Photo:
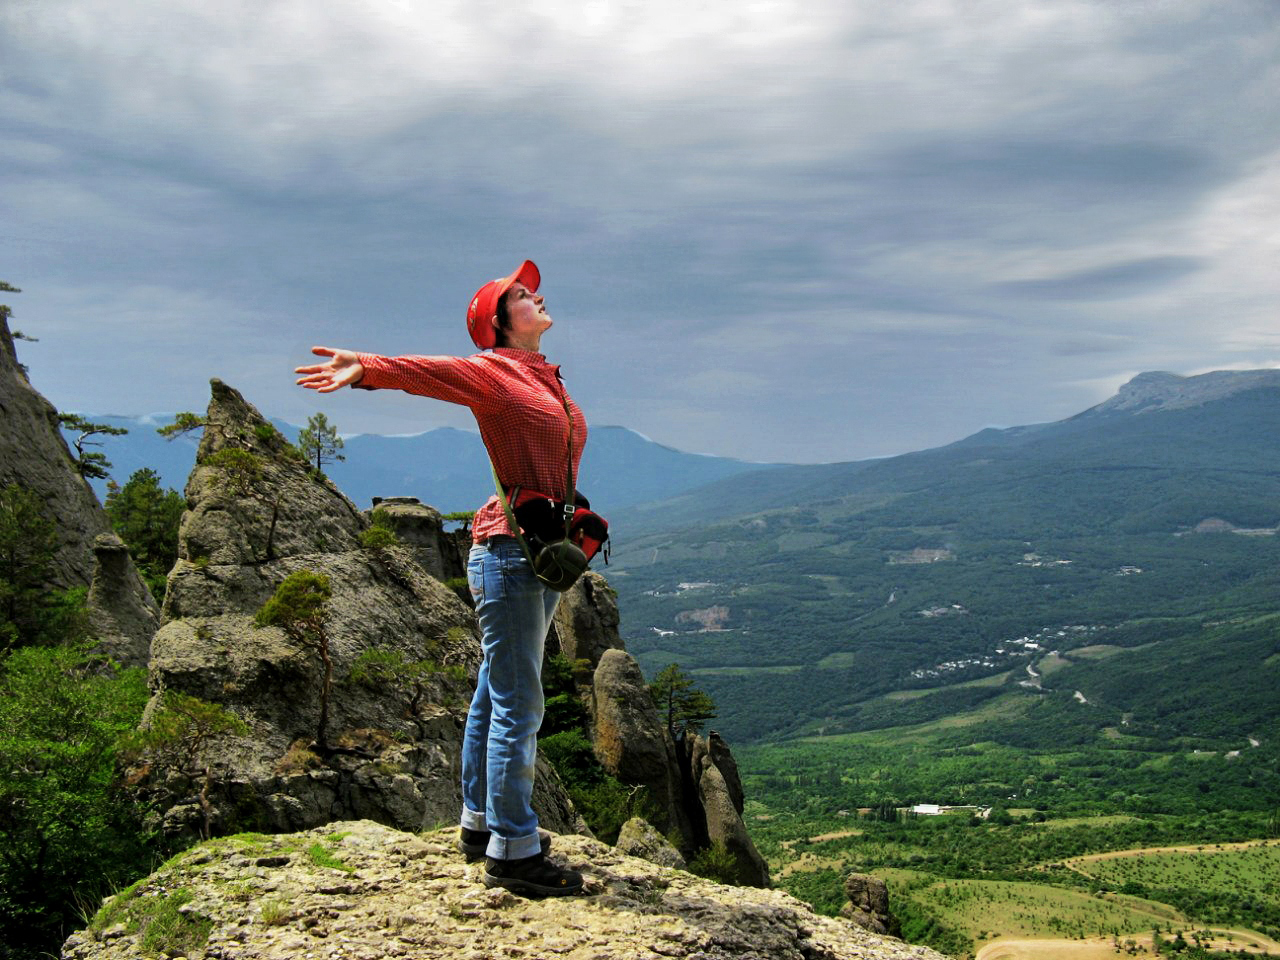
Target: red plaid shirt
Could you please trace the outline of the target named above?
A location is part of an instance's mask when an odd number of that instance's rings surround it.
[[[503,483],[560,498],[566,482],[566,456],[569,448],[568,425],[564,403],[567,399],[573,418],[573,446],[575,478],[587,435],[586,419],[564,390],[558,365],[549,364],[542,354],[511,348],[501,348],[467,357],[437,356],[409,356],[393,358],[358,353],[365,372],[357,386],[368,389],[391,388],[468,406],[476,418],[483,441]],[[502,505],[494,495],[477,511],[472,525],[473,542],[480,543],[495,535],[511,535]]]

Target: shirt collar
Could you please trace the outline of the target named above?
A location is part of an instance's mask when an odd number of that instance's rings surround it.
[[[534,352],[516,348],[504,347],[497,347],[492,350],[496,354],[533,366],[540,366],[549,365],[544,354]]]

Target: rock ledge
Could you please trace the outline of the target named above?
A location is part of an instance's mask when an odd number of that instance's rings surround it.
[[[554,836],[552,857],[585,872],[587,883],[582,896],[536,902],[482,886],[483,864],[467,866],[453,848],[453,828],[413,835],[368,821],[348,821],[292,835],[240,835],[202,843],[106,903],[89,928],[68,938],[62,960],[130,960],[151,954],[210,960],[379,960],[383,958],[484,960],[511,957],[589,960],[684,958],[691,960],[868,960],[943,960],[937,952],[870,933],[846,921],[815,915],[807,905],[779,891],[721,885],[688,873],[627,856],[586,837]]]

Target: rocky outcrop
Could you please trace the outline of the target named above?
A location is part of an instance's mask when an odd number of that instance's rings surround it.
[[[1115,396],[1083,413],[1080,417],[1116,413],[1133,414],[1182,409],[1201,405],[1252,389],[1280,387],[1280,370],[1270,369],[1244,371],[1218,371],[1187,377],[1168,372],[1143,372],[1122,385]]]
[[[592,668],[590,688],[582,691],[592,719],[592,739],[595,752],[605,769],[624,783],[645,787],[650,802],[647,814],[661,834],[680,836],[682,853],[688,857],[712,844],[722,844],[735,860],[742,883],[768,886],[768,867],[750,839],[742,818],[744,791],[728,745],[714,732],[704,739],[693,735],[676,743],[655,709],[640,667],[625,650],[618,634],[618,613],[614,593],[601,576],[590,572],[562,599],[549,652],[559,652]]]
[[[658,865],[686,869],[686,861],[677,849],[647,821],[638,816],[627,821],[620,830],[615,848],[621,853],[642,858]]]
[[[533,902],[481,884],[482,864],[467,865],[452,847],[453,830],[440,830],[417,836],[367,822],[342,822],[291,836],[242,836],[201,844],[107,902],[87,929],[66,940],[62,960],[132,960],[147,953],[228,960],[295,960],[309,956],[356,960],[517,957],[618,958],[658,957],[726,960],[944,960],[934,951],[871,933],[845,920],[816,915],[809,906],[779,891],[723,886],[679,870],[630,857],[585,837],[553,837],[553,858],[585,873],[585,890],[580,896]]]
[[[148,660],[150,644],[159,622],[157,605],[139,574],[124,543],[114,533],[103,533],[95,538],[93,546],[95,563],[87,600],[90,631],[98,639],[102,649],[125,666],[146,667]]]
[[[751,840],[742,817],[744,799],[741,781],[727,745],[713,730],[705,739],[694,733],[687,738],[690,776],[695,788],[706,836],[710,844],[723,846],[736,862],[740,882],[755,886],[769,886],[769,877],[767,865]]]
[[[855,873],[846,878],[844,888],[850,902],[841,909],[841,916],[874,933],[895,936],[901,936],[900,925],[889,909],[889,897],[885,881],[875,876]]]
[[[79,472],[59,428],[57,411],[31,384],[19,362],[7,322],[0,311],[0,485],[17,484],[35,493],[44,504],[46,514],[55,524],[59,538],[49,589],[89,587],[94,577],[95,539],[111,533],[110,523],[91,488]],[[117,593],[96,609],[91,603],[90,626],[102,630],[105,650],[130,665],[141,665],[136,652],[145,650],[158,622],[157,605],[126,555],[110,554],[111,569],[101,575],[110,579]],[[98,602],[104,597],[99,591],[93,598]]]
[[[465,566],[454,533],[445,531],[443,516],[438,510],[422,503],[417,497],[400,496],[385,498],[374,498],[372,510],[367,512],[370,517],[374,511],[380,511],[387,516],[392,530],[410,552],[416,562],[429,575],[442,581],[466,576]]]
[[[586,661],[590,670],[594,670],[607,650],[620,650],[625,647],[619,635],[620,617],[615,593],[603,576],[593,571],[588,571],[573,588],[563,595],[555,616],[554,649],[549,644],[549,650],[560,653],[572,661]]]
[[[481,653],[473,612],[453,592],[423,570],[412,547],[363,548],[359,539],[369,522],[323,475],[312,470],[239,393],[215,379],[204,434],[186,492],[189,508],[180,525],[179,560],[169,578],[162,625],[152,645],[150,676],[156,695],[176,691],[224,706],[249,723],[247,736],[223,736],[207,758],[216,772],[211,830],[297,830],[344,818],[365,817],[408,829],[456,820],[461,802],[458,771],[463,723]],[[300,646],[277,627],[257,629],[252,620],[285,577],[301,570],[327,575],[332,587],[325,626],[333,683],[323,737],[319,736],[324,671],[317,650]],[[575,829],[576,818],[563,790],[543,773],[535,800],[545,826],[560,831]],[[189,798],[170,807],[165,824],[172,832],[201,826],[201,809]]]
[[[635,660],[624,650],[606,649],[593,676],[591,713],[594,719],[594,747],[596,755],[606,769],[624,783],[645,787],[653,809],[649,815],[654,826],[663,834],[675,831],[685,838],[687,848],[694,849],[696,844],[690,821],[685,812],[681,788],[682,779],[675,751],[650,696],[643,674]]]

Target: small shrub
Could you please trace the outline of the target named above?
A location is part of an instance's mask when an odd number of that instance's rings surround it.
[[[293,911],[286,901],[275,899],[269,899],[262,902],[260,909],[260,920],[266,926],[278,926],[286,924],[293,918]]]
[[[373,550],[382,549],[402,545],[402,542],[395,532],[390,515],[384,510],[374,510],[371,516],[371,526],[360,534],[359,541],[362,547]]]
[[[275,766],[274,772],[279,775],[292,775],[304,773],[309,770],[316,769],[323,766],[323,761],[318,755],[309,749],[303,741],[298,741],[291,745]]]
[[[363,548],[371,550],[379,550],[398,546],[402,543],[394,532],[386,527],[372,526],[359,534],[359,543]]]
[[[714,841],[712,845],[697,852],[688,864],[690,872],[723,884],[742,885],[741,869],[736,859],[730,852],[722,841]]]
[[[206,458],[205,465],[221,471],[226,488],[233,493],[240,495],[250,495],[255,484],[261,479],[263,462],[261,457],[249,451],[232,447],[226,447]]]

